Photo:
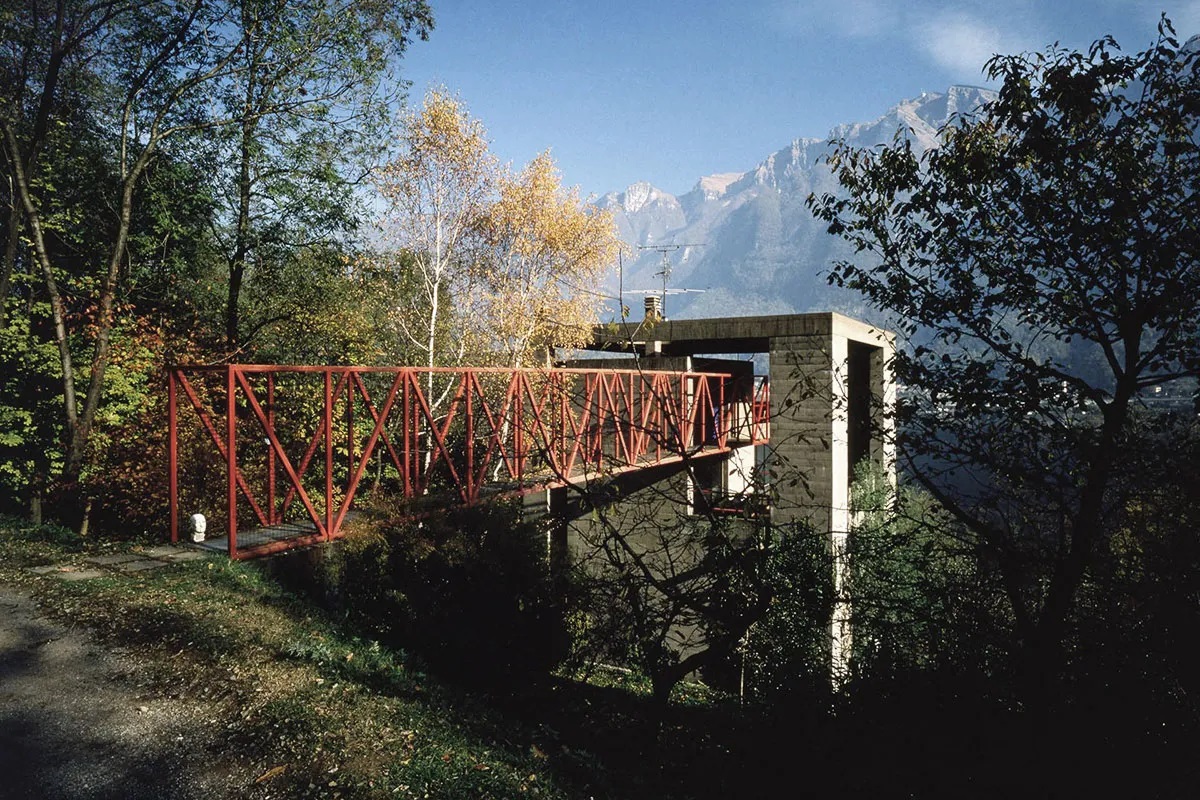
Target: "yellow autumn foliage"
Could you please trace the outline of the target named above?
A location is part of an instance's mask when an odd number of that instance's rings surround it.
[[[525,365],[539,361],[551,346],[573,347],[589,339],[599,311],[598,287],[605,271],[612,266],[620,245],[612,215],[581,201],[577,189],[564,188],[550,152],[542,152],[520,172],[500,175],[497,195],[478,222],[484,246],[474,265],[474,282],[481,319],[486,320],[492,344],[509,366]]]
[[[420,288],[396,314],[397,325],[420,353],[425,366],[502,364],[517,367],[543,363],[550,348],[578,346],[588,337],[601,307],[598,288],[605,270],[613,265],[619,246],[614,219],[580,198],[578,190],[565,188],[550,153],[545,151],[518,172],[501,165],[490,152],[483,124],[471,117],[462,102],[441,88],[427,93],[423,106],[400,119],[399,155],[382,170],[376,185],[387,206],[383,230],[389,247],[411,255],[403,263],[417,275]]]

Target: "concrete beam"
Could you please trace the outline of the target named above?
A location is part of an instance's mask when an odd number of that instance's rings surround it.
[[[804,314],[676,320],[644,321],[639,324],[625,323],[596,326],[592,343],[587,349],[616,351],[655,352],[673,356],[709,353],[758,353],[771,351],[771,339],[788,337],[837,335],[852,341],[877,344],[885,340],[890,347],[894,337],[891,333],[834,312]]]

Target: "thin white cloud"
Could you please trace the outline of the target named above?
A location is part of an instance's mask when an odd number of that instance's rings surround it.
[[[888,33],[895,28],[899,20],[900,12],[896,5],[885,0],[839,0],[828,5],[832,15],[845,34],[858,38],[876,36]]]
[[[1007,0],[1003,4],[991,0],[777,0],[773,15],[777,24],[794,35],[832,35],[862,40],[902,39],[929,61],[950,72],[955,80],[981,81],[983,64],[996,53],[1013,53],[1036,48],[1044,44],[1031,28],[1036,28],[1037,3],[1030,0]],[[1200,0],[1183,1],[1200,9]],[[1126,2],[1130,0],[1106,0],[1113,2]]]
[[[1015,36],[1007,35],[994,25],[988,24],[963,12],[942,12],[927,22],[916,25],[911,30],[915,45],[940,66],[964,78],[981,78],[983,65],[995,54],[1011,52],[1015,49],[1011,45]]]

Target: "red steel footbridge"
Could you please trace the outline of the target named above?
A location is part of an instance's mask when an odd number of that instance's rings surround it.
[[[673,372],[642,369],[541,369],[237,365],[169,367],[168,371],[170,541],[178,542],[183,516],[203,512],[219,535],[207,543],[238,559],[339,539],[356,497],[379,487],[430,513],[447,503],[476,504],[495,497],[524,494],[764,443],[769,439],[769,390],[765,380],[714,372]]]

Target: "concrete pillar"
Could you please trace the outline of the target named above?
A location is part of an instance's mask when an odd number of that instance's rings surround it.
[[[771,425],[769,471],[775,494],[772,518],[777,524],[804,522],[816,530],[832,530],[834,506],[845,507],[845,501],[835,501],[836,492],[845,490],[845,481],[838,481],[835,471],[839,463],[844,469],[846,456],[835,457],[839,441],[845,442],[844,424],[835,422],[834,409],[839,377],[834,367],[835,347],[844,350],[845,342],[837,343],[832,333],[772,338],[770,343]]]
[[[835,317],[826,333],[770,338],[771,421],[770,477],[776,498],[771,517],[776,524],[805,523],[815,534],[828,536],[834,606],[830,622],[831,669],[836,684],[848,676],[852,640],[849,577],[850,490],[856,459],[868,457],[882,465],[893,486],[895,481],[893,414],[895,391],[890,374],[891,338],[861,323]]]

